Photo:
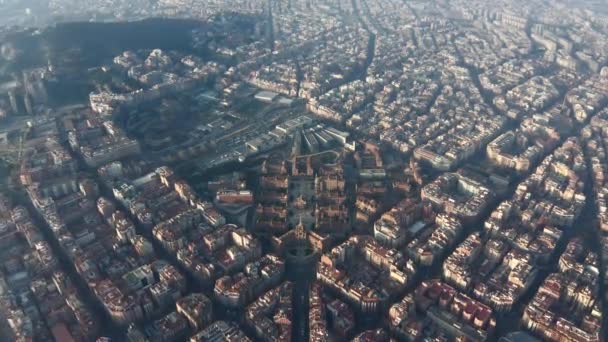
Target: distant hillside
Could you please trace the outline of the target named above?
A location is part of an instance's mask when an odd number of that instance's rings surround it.
[[[157,48],[171,50],[190,51],[190,31],[195,28],[199,28],[204,24],[198,21],[190,20],[149,19],[143,21],[115,23],[67,23],[58,25],[44,32],[42,36],[50,48],[52,53],[56,54],[71,48],[81,49],[83,53],[83,61],[88,67],[100,64],[103,60],[111,58],[126,50],[148,49]]]
[[[191,51],[190,30],[203,27],[204,23],[194,20],[181,20],[156,18],[132,22],[121,22],[99,23],[83,22],[63,23],[47,28],[39,34],[35,34],[31,31],[21,32],[8,36],[5,43],[9,43],[17,49],[22,51],[20,58],[10,63],[12,69],[17,70],[21,68],[46,65],[49,57],[53,64],[59,65],[76,62],[82,67],[89,67],[96,66],[129,49],[147,49],[158,48],[170,50]],[[69,52],[69,58],[66,58],[66,52]]]

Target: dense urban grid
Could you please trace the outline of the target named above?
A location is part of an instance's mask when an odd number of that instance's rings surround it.
[[[608,214],[608,8],[604,0],[433,0],[51,0],[47,2],[0,0],[0,113],[0,341],[16,341],[448,341],[603,341],[608,333]],[[187,26],[187,45],[176,34],[161,42],[162,31],[134,37],[129,25],[171,25]],[[95,30],[125,24],[125,38],[110,36],[122,45],[95,46]],[[70,31],[69,45],[54,46],[58,35]],[[17,40],[44,39],[39,51]]]

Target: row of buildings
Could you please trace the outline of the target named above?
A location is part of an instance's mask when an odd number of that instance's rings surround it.
[[[537,264],[550,261],[555,254],[557,246],[562,236],[562,229],[570,229],[574,221],[580,214],[585,201],[583,190],[584,173],[586,169],[579,140],[571,138],[543,161],[533,174],[519,184],[512,199],[502,202],[492,213],[485,223],[484,228],[488,238],[482,238],[477,233],[469,236],[446,260],[443,265],[443,276],[450,283],[465,291],[471,291],[476,297],[485,302],[497,311],[510,311],[530,288],[538,274]]]
[[[2,331],[1,338],[13,341],[30,341],[36,339],[52,339],[70,341],[86,341],[96,337],[100,330],[98,318],[83,301],[81,295],[67,275],[65,265],[60,264],[59,257],[45,240],[41,228],[35,223],[28,210],[22,206],[13,206],[3,192],[0,196],[1,221],[0,238],[2,242],[2,266],[0,270],[0,304]]]

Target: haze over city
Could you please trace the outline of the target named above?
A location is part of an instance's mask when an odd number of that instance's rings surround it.
[[[601,0],[0,0],[0,341],[111,342],[288,341],[605,341],[607,336],[608,233],[608,2]]]

